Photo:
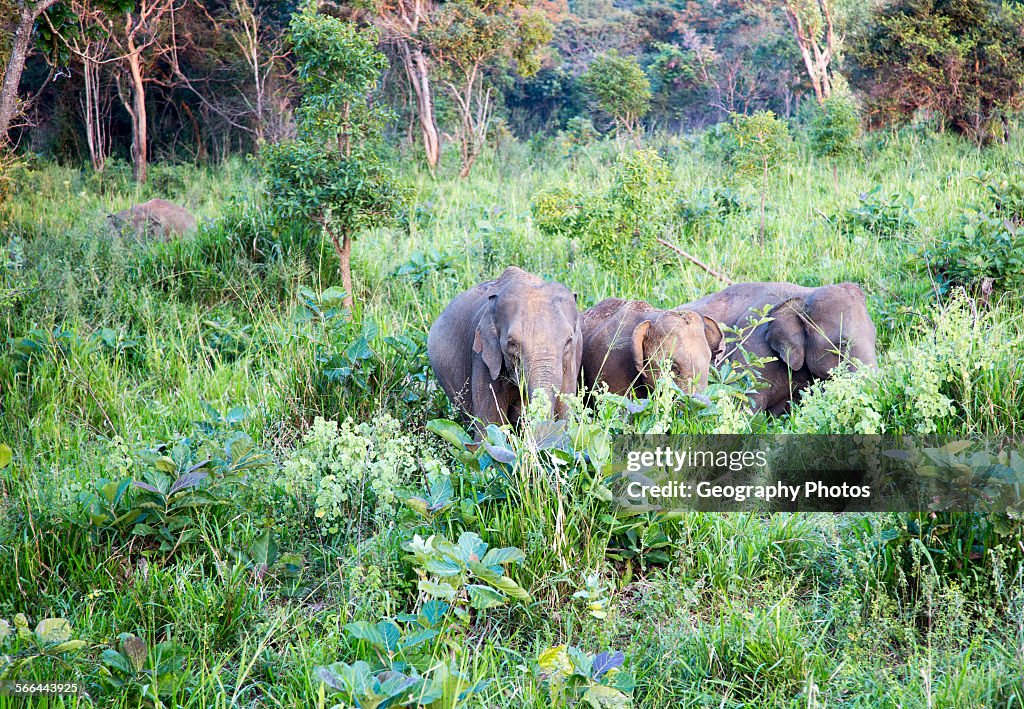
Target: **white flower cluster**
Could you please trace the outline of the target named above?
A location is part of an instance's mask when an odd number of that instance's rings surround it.
[[[395,516],[400,489],[410,484],[419,468],[415,440],[402,432],[400,422],[386,413],[368,421],[356,424],[350,418],[341,423],[317,417],[311,429],[304,437],[302,446],[291,459],[284,463],[282,484],[288,492],[301,500],[312,501],[315,505],[315,516],[326,524],[329,532],[338,534],[347,523],[372,522],[383,523]]]

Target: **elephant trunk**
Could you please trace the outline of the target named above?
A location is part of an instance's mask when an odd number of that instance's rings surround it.
[[[860,347],[853,350],[850,354],[850,369],[854,371],[860,367],[877,368],[877,359],[874,347]]]
[[[553,418],[564,413],[564,405],[557,396],[561,393],[563,374],[561,367],[549,361],[555,357],[544,357],[536,364],[527,368],[527,390],[528,398],[532,401],[538,392],[544,392],[549,402],[547,413],[549,417]]]

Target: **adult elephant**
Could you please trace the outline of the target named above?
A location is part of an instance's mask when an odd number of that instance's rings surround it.
[[[734,328],[746,327],[755,312],[772,305],[768,314],[772,320],[756,327],[742,346],[755,357],[776,357],[761,370],[761,378],[769,385],[752,396],[756,409],[778,414],[787,411],[792,400],[813,381],[827,378],[831,370],[843,363],[852,369],[863,365],[876,366],[876,329],[867,311],[865,294],[856,283],[843,283],[813,288],[779,282],[740,283],[679,307],[693,310]],[[743,355],[734,348],[729,357],[737,361],[744,361]]]
[[[545,392],[552,407],[551,414],[561,416],[566,410],[560,394],[573,394],[577,391],[582,353],[582,339],[575,295],[561,284],[548,282],[515,266],[506,269],[498,279],[480,284],[456,296],[431,327],[427,343],[431,366],[443,389],[455,406],[482,423],[516,423],[529,399],[539,392]]]

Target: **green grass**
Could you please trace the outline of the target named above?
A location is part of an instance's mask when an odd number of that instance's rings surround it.
[[[671,258],[624,279],[604,270],[568,239],[542,237],[530,219],[530,199],[543,188],[567,182],[596,191],[610,184],[615,147],[594,145],[576,165],[516,144],[481,158],[469,180],[459,181],[448,164],[437,179],[407,167],[416,205],[405,228],[364,233],[353,250],[357,325],[334,319],[299,322],[301,286],[318,294],[339,283],[332,249],[318,235],[266,223],[252,166],[235,161],[215,168],[157,165],[150,185],[138,191],[117,163],[105,177],[45,163],[21,173],[3,223],[0,250],[0,440],[14,449],[14,462],[0,473],[0,619],[65,617],[88,648],[66,656],[33,658],[14,677],[84,681],[91,699],[50,701],[49,706],[140,707],[143,683],[112,687],[100,653],[121,648],[120,633],[134,633],[152,647],[170,639],[183,649],[163,703],[183,707],[333,706],[314,668],[371,657],[343,626],[412,610],[417,579],[400,546],[414,534],[477,532],[493,547],[518,546],[527,561],[508,570],[534,599],[476,614],[431,648],[434,659],[451,658],[466,675],[491,682],[468,700],[470,706],[550,706],[548,690],[532,669],[541,650],[567,643],[588,651],[623,650],[638,706],[1021,707],[1024,703],[1024,575],[1019,530],[973,558],[969,547],[942,564],[928,556],[972,532],[974,520],[959,520],[956,535],[937,528],[887,552],[875,544],[882,529],[909,529],[905,516],[691,514],[650,528],[665,533],[668,564],[606,557],[619,543],[585,472],[558,474],[544,454],[527,454],[511,475],[506,497],[463,507],[460,501],[488,489],[486,475],[467,471],[425,424],[454,415],[424,369],[422,350],[407,356],[382,341],[385,336],[421,338],[452,295],[515,264],[567,284],[586,307],[608,296],[637,297],[668,307],[716,290],[720,284],[699,269]],[[1021,141],[980,152],[946,137],[911,133],[866,138],[863,155],[838,170],[800,154],[771,177],[765,245],[758,244],[756,197],[740,189],[754,209],[665,228],[671,239],[735,280],[787,280],[812,285],[851,280],[862,283],[879,331],[881,373],[828,386],[788,419],[743,421],[755,429],[820,431],[821,421],[875,421],[893,432],[1020,435],[1024,411],[1024,316],[1019,293],[998,294],[991,306],[936,300],[930,276],[914,262],[915,249],[936,238],[983,190],[967,178],[983,169],[1014,173],[1024,150]],[[400,420],[418,465],[400,471],[403,498],[424,487],[427,462],[451,472],[457,504],[428,521],[405,509],[383,516],[373,494],[344,502],[353,522],[334,534],[314,513],[317,491],[279,465],[257,469],[230,499],[190,517],[191,541],[168,554],[144,536],[92,527],[79,499],[101,479],[139,478],[151,466],[135,450],[185,440],[198,457],[242,431],[280,464],[310,454],[302,441],[315,416],[370,422],[386,411]],[[204,223],[197,236],[171,243],[133,244],[108,235],[104,215],[155,195],[186,204]],[[839,216],[875,185],[914,197],[920,227],[890,236],[840,228]],[[683,200],[728,183],[728,171],[690,140],[655,139]],[[271,527],[281,551],[301,555],[300,571],[259,573],[237,560]],[[361,383],[324,377],[369,322],[377,325]],[[418,280],[392,275],[416,253],[435,249],[447,258],[445,268],[425,268]],[[608,615],[596,619],[576,593],[590,574],[596,574]],[[233,407],[245,407],[244,418],[222,421]],[[11,656],[33,654],[21,640]]]

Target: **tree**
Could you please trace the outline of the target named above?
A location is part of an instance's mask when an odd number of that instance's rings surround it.
[[[820,105],[832,95],[832,79],[830,75],[830,65],[837,51],[838,43],[835,31],[833,0],[781,0],[786,17],[793,33],[809,79]]]
[[[57,0],[14,0],[14,7],[9,9],[5,8],[5,15],[12,9],[15,14],[10,49],[6,60],[2,84],[0,84],[0,147],[5,146],[9,139],[9,130],[17,110],[17,94],[25,64],[31,45],[31,39],[35,25],[41,15],[52,6],[56,4]]]
[[[592,98],[597,109],[612,120],[618,133],[624,132],[634,137],[638,144],[640,121],[650,108],[651,92],[650,82],[635,57],[620,55],[615,49],[595,59],[581,78],[584,88]]]
[[[792,143],[787,124],[770,111],[758,111],[749,116],[733,113],[725,135],[732,144],[727,157],[739,179],[760,177],[760,202],[759,241],[763,243],[765,230],[765,208],[769,175],[791,151]]]
[[[539,51],[551,38],[550,25],[542,12],[530,8],[525,0],[449,0],[436,12],[432,25],[426,33],[432,57],[445,74],[444,84],[455,104],[460,122],[458,133],[462,162],[460,177],[467,177],[486,140],[494,106],[494,89],[486,77],[487,70],[500,60],[514,61],[521,76],[533,75],[540,67]]]
[[[329,236],[338,255],[347,308],[354,304],[350,261],[353,237],[363,228],[392,220],[403,194],[394,177],[376,152],[380,145],[386,112],[368,101],[387,65],[386,57],[376,50],[377,38],[375,31],[360,32],[352,23],[318,13],[314,3],[307,3],[295,14],[290,25],[290,34],[297,59],[297,76],[303,93],[297,113],[299,119],[298,138],[263,147],[261,155],[274,211],[279,218],[302,221],[322,228]]]
[[[395,45],[416,100],[417,112],[427,163],[431,171],[435,170],[440,160],[441,146],[435,115],[429,63],[420,30],[428,24],[434,8],[432,0],[378,0],[374,5],[376,24],[382,31],[384,41]]]
[[[175,50],[173,36],[164,36],[176,10],[175,0],[115,0],[115,5],[93,9],[96,23],[103,27],[116,56],[114,62],[117,68],[115,79],[119,97],[131,119],[132,133],[131,149],[134,179],[139,183],[145,183],[148,173],[148,149],[149,145],[146,86],[152,80],[151,69],[163,54]]]
[[[856,105],[850,97],[835,93],[820,105],[810,125],[810,148],[814,154],[830,161],[837,191],[838,189],[837,162],[855,151],[855,141],[860,129],[860,119]]]
[[[1019,5],[1005,5],[989,0],[898,0],[873,12],[868,31],[854,45],[854,55],[868,95],[868,101],[875,124],[908,121],[919,111],[929,111],[938,118],[940,130],[951,129],[971,138],[980,145],[992,139],[1000,127],[1004,140],[1008,130],[1007,114],[1020,108],[1024,97],[1024,11]]]

